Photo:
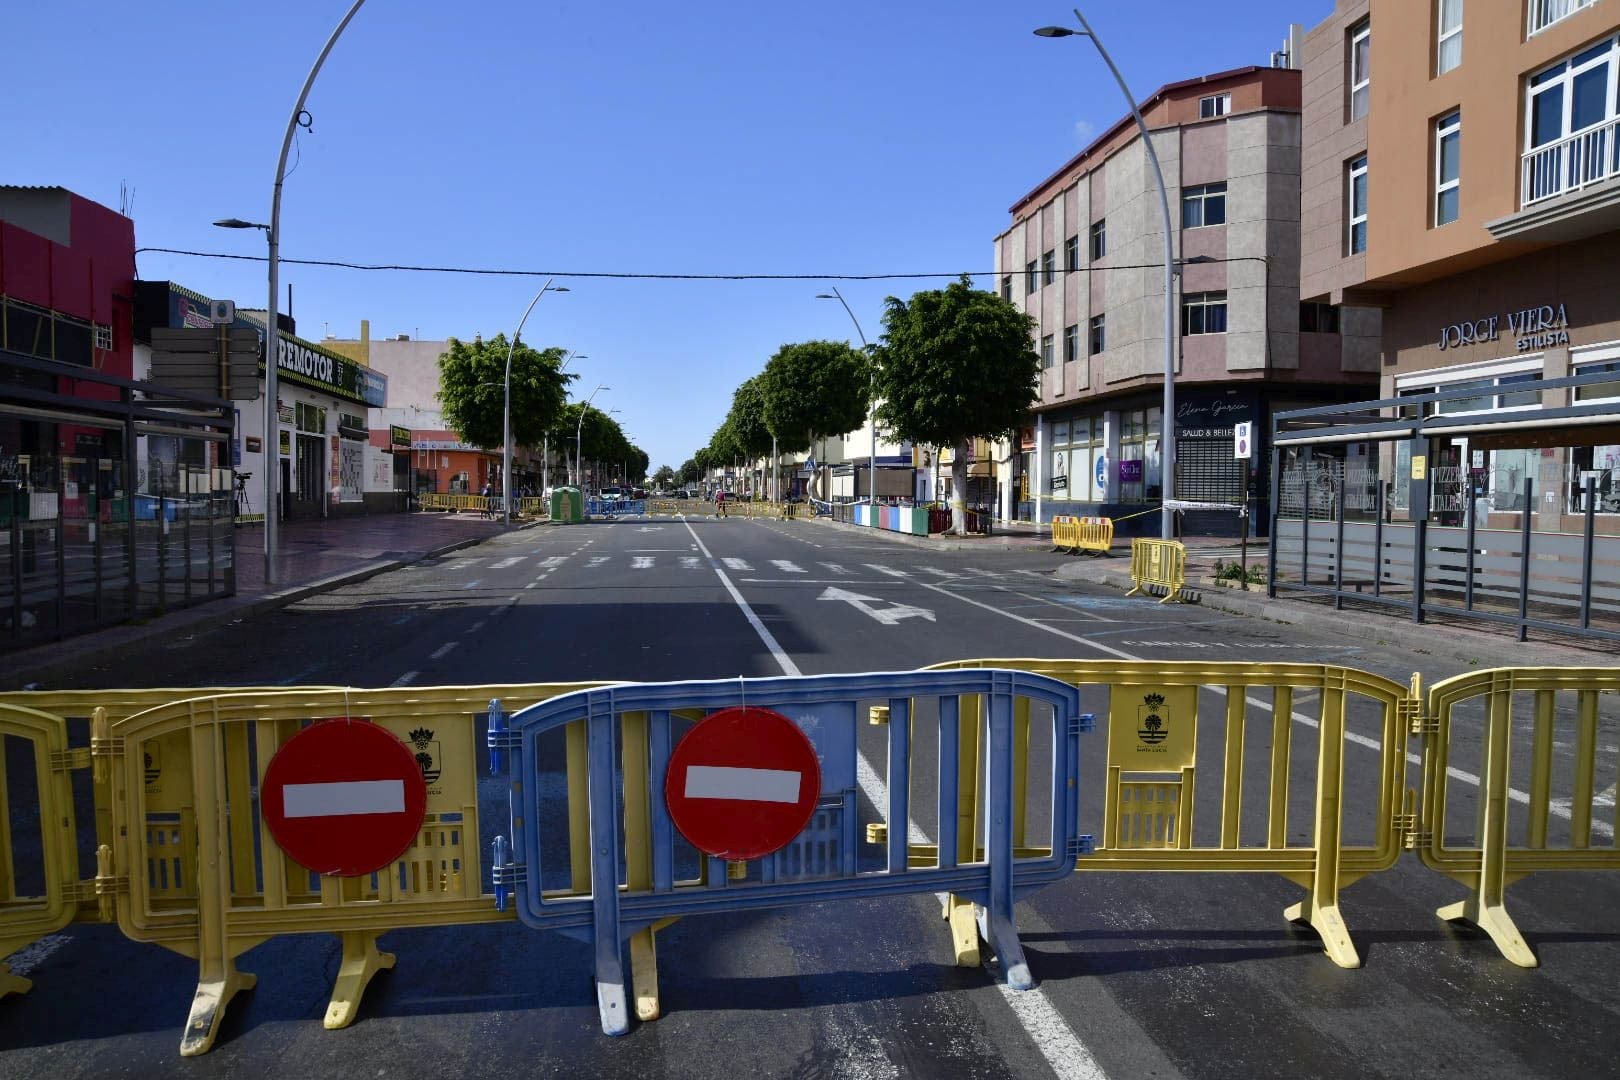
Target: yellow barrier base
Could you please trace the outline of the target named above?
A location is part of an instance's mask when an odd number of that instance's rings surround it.
[[[1525,968],[1539,967],[1539,960],[1523,938],[1514,922],[1502,904],[1482,904],[1477,894],[1467,899],[1436,909],[1438,917],[1448,922],[1467,921],[1485,932],[1497,946],[1505,958],[1517,966]]]
[[[11,972],[8,964],[0,962],[0,999],[9,994],[26,994],[32,987],[32,981],[24,977]]]
[[[364,991],[377,972],[395,967],[396,958],[393,953],[379,952],[376,947],[377,933],[362,931],[351,931],[340,934],[342,946],[342,961],[323,1023],[326,1029],[335,1030],[347,1027],[356,1019]]]
[[[956,967],[976,968],[980,966],[980,947],[979,930],[974,905],[971,901],[950,894],[944,902],[944,917],[950,924]]]
[[[256,975],[236,970],[233,961],[226,960],[222,977],[215,979],[203,979],[199,981],[180,1047],[181,1057],[199,1056],[211,1049],[215,1041],[228,1004],[238,993],[252,989],[257,983]]]

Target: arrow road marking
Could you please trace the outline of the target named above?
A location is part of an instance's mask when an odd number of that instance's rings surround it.
[[[922,617],[931,622],[936,621],[934,610],[900,604],[885,608],[872,607],[870,602],[881,602],[879,598],[862,595],[834,587],[829,587],[817,599],[842,601],[885,625],[894,625],[904,619],[912,617]]]

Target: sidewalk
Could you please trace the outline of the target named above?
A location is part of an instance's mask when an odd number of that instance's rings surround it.
[[[1267,598],[1264,585],[1251,585],[1249,591],[1210,584],[1215,561],[1236,562],[1239,558],[1239,539],[1227,537],[1182,537],[1187,550],[1187,588],[1198,598],[1195,607],[1308,628],[1312,631],[1448,657],[1479,666],[1572,665],[1613,666],[1616,662],[1615,648],[1609,643],[1542,636],[1520,644],[1507,628],[1481,628],[1481,624],[1435,618],[1417,625],[1399,611],[1359,608],[1352,604],[1339,611],[1330,602],[1282,594],[1276,599]],[[920,538],[879,530],[884,539],[933,550],[990,552],[1004,550],[1050,553],[1057,579],[1105,585],[1128,591],[1132,586],[1130,574],[1130,541],[1117,541],[1108,558],[1052,552],[1049,527],[1007,526],[996,524],[998,534],[990,537]],[[1267,541],[1250,538],[1248,560],[1251,569],[1264,566],[1268,558]],[[816,518],[817,522],[841,529],[869,531],[863,527]]]
[[[123,624],[0,656],[0,686],[14,688],[31,681],[61,686],[72,682],[75,672],[105,655],[154,638],[195,632],[295,603],[303,598],[473,544],[505,531],[504,524],[467,514],[405,513],[283,523],[278,538],[275,585],[266,585],[262,526],[236,529],[236,595],[173,611],[160,617]]]

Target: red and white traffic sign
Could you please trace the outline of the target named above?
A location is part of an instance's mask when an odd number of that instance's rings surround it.
[[[402,856],[416,838],[426,815],[426,787],[420,766],[408,745],[388,730],[368,721],[340,718],[320,721],[297,733],[282,746],[267,766],[261,790],[261,811],[274,840],[294,861],[316,873],[349,877],[365,875],[384,868]]]
[[[665,795],[670,817],[681,834],[704,853],[729,860],[751,860],[777,851],[801,833],[813,815],[821,786],[820,766],[812,743],[794,722],[774,710],[744,706],[720,710],[695,725],[673,750],[666,775]]]

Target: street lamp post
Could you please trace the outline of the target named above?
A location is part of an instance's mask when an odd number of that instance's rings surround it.
[[[549,499],[549,428],[545,433],[543,441],[542,478],[542,494]],[[585,359],[589,357],[571,350],[558,368],[560,374],[573,359]]]
[[[277,493],[279,465],[278,377],[279,339],[277,320],[279,280],[279,231],[282,190],[289,151],[313,83],[336,42],[365,1],[355,0],[326,42],[306,77],[286,127],[275,172],[269,225],[255,224],[233,218],[215,222],[218,226],[232,228],[258,228],[266,230],[268,245],[268,296],[265,327],[265,456],[267,463],[264,469],[265,544],[264,580],[266,584],[276,583],[275,557],[278,529]]]
[[[833,286],[830,294],[817,294],[817,299],[837,299],[844,308],[854,324],[867,356],[869,367],[869,416],[871,432],[869,467],[869,506],[875,506],[875,478],[877,438],[877,425],[875,413],[875,369],[872,365],[870,348],[858,321],[837,288]],[[828,495],[830,502],[830,493],[823,493]]]
[[[503,421],[503,460],[502,483],[503,520],[506,525],[511,525],[512,497],[511,466],[512,450],[511,427],[511,369],[513,354],[524,324],[541,297],[548,291],[560,293],[570,291],[567,286],[553,287],[549,278],[527,307],[510,342],[505,367]]]
[[[1163,259],[1164,291],[1164,358],[1161,430],[1161,532],[1164,539],[1173,538],[1173,497],[1175,462],[1174,424],[1175,420],[1175,313],[1173,305],[1174,244],[1166,185],[1157,155],[1141,112],[1121,73],[1077,7],[1074,12],[1081,25],[1080,30],[1056,26],[1041,27],[1033,32],[1038,36],[1052,38],[1081,36],[1089,38],[1116,79],[1134,118],[1156,181],[1161,204],[1164,246]]]
[[[582,432],[584,419],[596,394],[604,390],[611,390],[610,386],[598,385],[584,403],[580,412],[576,433],[576,450],[575,461],[576,485],[583,489]]]

